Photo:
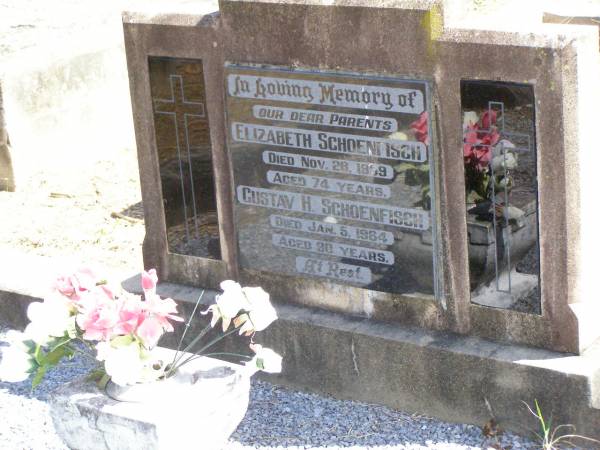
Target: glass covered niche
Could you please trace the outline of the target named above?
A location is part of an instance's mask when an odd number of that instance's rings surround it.
[[[538,203],[534,95],[532,86],[528,85],[486,81],[461,81],[461,101],[463,121],[463,150],[465,181],[471,301],[481,305],[540,314],[538,218]]]
[[[375,291],[432,296],[436,293],[435,225],[433,155],[428,117],[429,91],[425,81],[277,68],[269,69],[230,65],[226,70],[228,147],[232,158],[235,193],[234,210],[238,241],[238,252],[242,268],[359,287]]]
[[[214,259],[221,259],[218,222],[209,125],[206,104],[204,79],[202,61],[185,59],[149,57],[149,70],[157,148],[169,252]]]

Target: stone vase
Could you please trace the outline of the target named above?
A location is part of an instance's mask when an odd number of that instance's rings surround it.
[[[163,381],[139,384],[123,388],[110,382],[103,391],[94,383],[83,377],[68,383],[56,390],[50,401],[52,419],[57,433],[69,448],[86,450],[177,449],[218,449],[222,447],[246,414],[249,397],[249,374],[242,366],[226,363],[215,359],[201,357],[179,369],[177,374]],[[172,357],[172,350],[158,349],[167,357]]]

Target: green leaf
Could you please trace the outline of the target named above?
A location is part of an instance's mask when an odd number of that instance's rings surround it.
[[[33,340],[25,340],[24,339],[23,344],[27,349],[27,353],[33,356],[34,355],[36,351],[37,345]]]
[[[40,345],[36,345],[35,349],[33,353],[33,357],[36,363],[40,366],[44,365],[45,358],[45,354],[42,349]]]
[[[110,341],[111,347],[116,348],[126,346],[132,343],[134,340],[133,336],[129,335],[124,335],[122,336],[118,336],[114,338]]]
[[[88,381],[93,381],[97,383],[98,382],[102,379],[102,377],[106,375],[106,372],[102,369],[94,369],[86,376],[85,380]]]
[[[110,377],[109,375],[105,373],[96,383],[98,387],[100,390],[104,390],[105,389],[108,382],[109,380],[110,382]]]
[[[68,335],[60,338],[55,339],[51,342],[49,346],[50,348],[50,352],[52,352],[60,347],[61,347],[67,344],[71,341],[71,339]]]
[[[394,168],[396,171],[400,173],[410,169],[416,169],[417,167],[417,165],[412,163],[400,163],[402,164],[395,165]]]
[[[32,380],[32,391],[40,384],[47,371],[47,366],[43,365],[39,366]]]
[[[72,350],[64,346],[61,346],[46,354],[45,359],[45,365],[52,366],[56,366],[63,357],[68,355],[72,353]]]

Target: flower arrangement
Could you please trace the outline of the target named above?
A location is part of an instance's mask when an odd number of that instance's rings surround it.
[[[502,138],[497,126],[498,112],[492,109],[486,109],[479,117],[475,111],[465,112],[463,118],[463,150],[467,204],[477,205],[473,211],[481,217],[490,216],[486,218],[509,216],[511,220],[523,213],[515,207],[504,208],[508,196],[514,184],[510,171],[518,166],[518,157],[513,143],[506,139]]]
[[[224,292],[216,297],[216,303],[202,313],[212,315],[211,323],[203,330],[182,350],[181,346],[202,297],[198,299],[191,317],[186,324],[179,346],[172,361],[165,363],[153,355],[153,350],[164,333],[174,331],[173,322],[183,322],[183,318],[177,315],[177,306],[174,300],[160,298],[155,291],[158,279],[155,269],[142,272],[143,297],[123,291],[96,277],[92,270],[85,268],[56,279],[50,294],[42,301],[29,304],[27,315],[30,321],[24,332],[10,332],[11,345],[3,348],[0,364],[0,379],[9,382],[24,381],[32,376],[32,390],[40,383],[48,369],[56,365],[64,358],[71,358],[78,352],[96,361],[104,381],[109,379],[122,386],[168,378],[182,365],[199,356],[206,355],[209,348],[224,337],[235,332],[251,338],[250,348],[255,354],[253,358],[247,357],[246,368],[253,373],[259,370],[275,373],[281,371],[281,358],[275,352],[252,342],[253,333],[264,329],[277,319],[277,315],[269,300],[269,295],[260,287],[242,287],[230,279],[220,284]],[[223,333],[195,352],[194,348],[220,320]]]
[[[429,164],[425,163],[418,164],[405,162],[397,165],[394,168],[396,174],[404,173],[405,183],[409,186],[421,186],[421,199],[413,205],[418,206],[426,210],[431,210],[430,169]],[[424,111],[419,115],[417,119],[410,124],[409,127],[416,140],[423,143],[429,147],[429,122],[428,112]],[[406,133],[396,133],[390,137],[403,140],[408,140]]]

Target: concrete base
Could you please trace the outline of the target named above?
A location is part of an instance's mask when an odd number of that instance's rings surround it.
[[[483,339],[371,321],[318,310],[279,304],[277,308],[280,319],[256,337],[260,342],[272,347],[283,355],[283,373],[278,376],[263,375],[268,381],[343,398],[381,404],[405,411],[429,415],[445,420],[482,426],[493,415],[504,429],[527,435],[533,430],[538,430],[537,423],[521,402],[532,404],[537,399],[546,418],[553,416],[553,424],[569,423],[576,425],[577,433],[600,439],[600,347],[599,342],[580,356],[490,341]],[[0,272],[4,274],[0,288],[0,320],[20,329],[27,323],[24,313],[28,302],[35,298],[42,289],[32,285],[26,274],[37,267],[52,267],[43,258],[37,263],[29,258],[13,258],[0,266]],[[187,318],[202,290],[182,285],[163,283],[157,288],[160,295],[169,296],[180,302],[180,309]],[[128,290],[135,291],[140,287],[140,279],[132,278],[123,283]],[[215,291],[207,291],[202,299],[208,303],[213,302]],[[176,345],[178,337],[174,334],[160,345]],[[189,331],[200,328],[206,316],[200,316]]]
[[[314,309],[278,304],[279,320],[257,336],[257,340],[283,354],[283,373],[277,376],[260,375],[272,382],[341,398],[380,404],[412,413],[424,414],[448,421],[482,426],[493,416],[502,428],[531,437],[533,431],[539,432],[539,425],[522,402],[532,405],[537,400],[546,418],[552,417],[552,424],[574,424],[578,434],[600,439],[600,341],[579,356],[523,346],[494,342],[478,338],[372,321]],[[175,298],[188,318],[201,289],[163,282],[158,288],[159,295]],[[136,277],[123,282],[124,288],[139,292],[140,280]],[[216,292],[207,290],[202,299],[210,304]]]
[[[477,288],[472,294],[471,301],[479,305],[506,309],[509,308],[517,302],[519,298],[525,297],[535,290],[539,283],[537,276],[521,273],[513,269],[510,273],[510,292],[497,291],[495,281]],[[498,280],[498,284],[501,289],[508,289],[509,283],[509,271],[501,273]]]
[[[78,379],[64,385],[50,398],[51,414],[57,433],[69,448],[93,450],[203,449],[212,450],[221,448],[242,420],[248,408],[250,383],[248,374],[238,366],[231,365],[211,358],[200,358],[183,367],[180,374],[166,381],[133,386],[129,392],[121,393],[120,398],[126,397],[137,389],[143,389],[142,396],[131,401],[116,401],[98,389],[95,383]],[[162,349],[166,358],[172,357],[172,351]]]

